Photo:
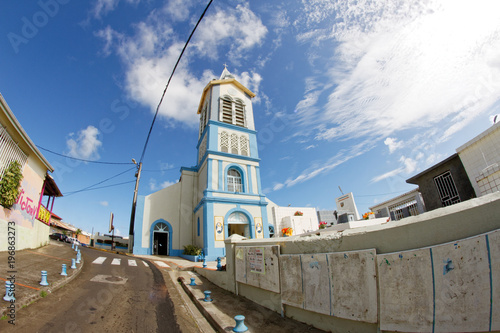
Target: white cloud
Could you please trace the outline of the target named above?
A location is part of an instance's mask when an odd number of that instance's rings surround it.
[[[107,207],[109,204],[109,202],[107,201],[101,201],[99,204],[105,207]]]
[[[95,18],[100,18],[103,16],[116,9],[120,1],[121,0],[97,0],[92,10],[92,13]],[[132,4],[136,4],[140,2],[140,0],[126,0],[127,3]]]
[[[198,28],[190,45],[190,53],[185,53],[177,68],[164,99],[164,103],[160,107],[159,114],[167,119],[171,125],[178,122],[195,127],[199,120],[196,112],[199,101],[199,93],[212,78],[220,76],[205,70],[201,75],[192,73],[188,66],[192,58],[201,57],[217,59],[217,51],[223,46],[228,49],[227,59],[235,62],[244,57],[249,49],[260,45],[268,30],[256,15],[247,6],[239,5],[235,8],[218,9],[215,14],[207,15]],[[112,49],[119,55],[125,65],[125,77],[124,88],[131,99],[148,107],[155,112],[171,73],[184,45],[184,36],[177,36],[169,21],[164,19],[165,11],[177,18],[184,17],[191,4],[190,0],[181,8],[174,8],[171,2],[162,10],[152,12],[146,21],[135,24],[135,35],[128,36],[107,27],[94,34],[104,41],[103,53],[108,55]],[[240,80],[257,94],[262,77],[256,72],[242,72]]]
[[[396,138],[391,138],[389,137],[385,139],[384,144],[387,145],[391,154],[396,150],[404,146],[404,142],[398,142]]]
[[[314,145],[310,145],[306,147],[305,150],[308,150],[317,147]]]
[[[158,183],[156,179],[151,178],[149,181],[149,186],[151,191],[157,191],[175,184],[178,182],[165,181],[158,185]]]
[[[72,157],[83,159],[89,159],[96,160],[100,158],[98,152],[98,148],[102,146],[102,142],[98,139],[99,131],[96,127],[89,125],[86,129],[80,130],[76,136],[73,132],[69,134],[69,138],[66,143],[69,150],[68,155]]]
[[[365,141],[351,147],[347,150],[338,152],[336,155],[331,157],[324,163],[320,165],[315,165],[302,171],[302,173],[294,178],[289,178],[283,183],[276,183],[273,188],[273,190],[278,190],[284,187],[291,187],[300,183],[302,183],[316,177],[317,176],[329,172],[338,166],[352,159],[365,153],[374,147],[372,141]]]
[[[430,1],[422,2],[361,0],[354,3],[348,0],[331,2],[310,1],[304,3],[305,18],[295,23],[308,29],[297,38],[302,41],[310,41],[314,49],[315,45],[324,48],[326,40],[333,40],[338,43],[326,74],[314,76],[315,80],[324,82],[323,87],[306,88],[303,99],[297,105],[301,121],[313,122],[320,132],[316,139],[329,140],[342,138],[385,137],[402,130],[440,126],[442,135],[439,141],[444,141],[494,104],[500,94],[500,25],[500,3],[488,1]],[[319,95],[328,93],[328,102],[324,108],[319,104]]]
[[[370,182],[375,183],[388,178],[391,178],[397,175],[402,174],[408,175],[412,173],[416,170],[417,166],[417,162],[415,159],[404,157],[406,156],[400,156],[402,157],[398,160],[402,165],[402,166],[398,168],[377,176],[372,178]]]

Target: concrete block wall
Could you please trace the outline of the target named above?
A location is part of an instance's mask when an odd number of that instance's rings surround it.
[[[336,332],[355,331],[362,332],[395,331],[428,332],[455,332],[459,331],[476,332],[500,330],[500,218],[500,192],[481,197],[406,219],[400,222],[343,231],[342,235],[338,233],[325,233],[319,236],[295,237],[261,240],[246,240],[230,239],[226,241],[227,271],[209,277],[214,283],[285,315],[328,331]],[[280,287],[279,292],[262,289],[259,285],[267,285],[260,271],[258,284],[237,283],[236,275],[241,273],[241,253],[236,249],[244,247],[263,248],[279,245]],[[252,272],[245,266],[246,280]]]

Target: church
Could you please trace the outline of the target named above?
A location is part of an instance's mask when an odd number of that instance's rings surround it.
[[[220,78],[210,81],[203,90],[197,112],[200,117],[197,151],[197,162],[195,167],[182,167],[179,182],[149,195],[138,197],[136,211],[133,253],[138,254],[151,254],[177,256],[183,253],[184,246],[193,245],[202,248],[207,260],[214,260],[225,255],[224,240],[235,233],[250,239],[268,238],[273,204],[262,192],[256,133],[251,99],[256,95],[239,82],[225,67]]]

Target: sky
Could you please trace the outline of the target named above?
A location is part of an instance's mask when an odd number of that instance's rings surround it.
[[[369,207],[414,189],[407,179],[455,153],[455,149],[491,126],[493,115],[500,113],[500,1],[433,0],[423,1],[390,0],[329,1],[309,0],[260,1],[214,0],[186,50],[167,91],[144,156],[138,195],[147,195],[179,181],[180,167],[196,165],[199,117],[196,113],[202,90],[211,79],[219,77],[225,65],[238,80],[256,94],[253,104],[258,139],[262,188],[268,198],[280,206],[314,207],[319,210],[335,210],[335,198],[352,191],[360,214],[369,211]],[[0,27],[0,91],[26,132],[55,169],[53,176],[64,197],[56,199],[53,212],[82,230],[107,233],[110,213],[114,214],[115,233],[128,236],[136,168],[131,159],[140,160],[151,123],[166,84],[184,44],[208,2],[191,0],[41,0],[27,2],[3,1],[0,6],[3,15]],[[92,163],[70,159],[65,156],[100,162]]]

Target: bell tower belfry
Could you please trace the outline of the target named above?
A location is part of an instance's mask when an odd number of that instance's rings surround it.
[[[225,67],[219,79],[211,80],[203,91],[197,112],[200,116],[200,122],[197,147],[198,197],[194,215],[195,244],[202,248],[208,259],[225,255],[224,240],[233,234],[238,234],[247,238],[268,238],[269,234],[267,207],[268,202],[262,191],[260,179],[260,170],[252,103],[255,94],[239,82]]]

